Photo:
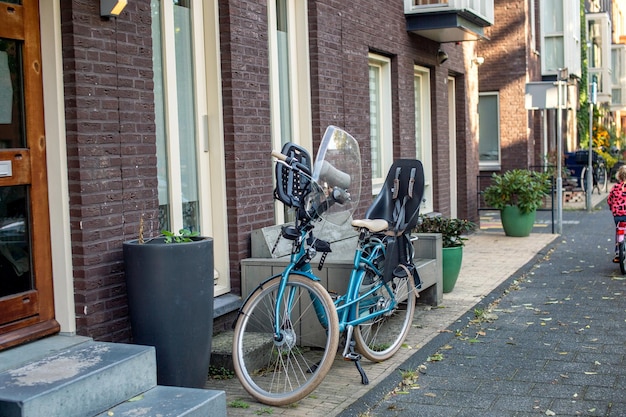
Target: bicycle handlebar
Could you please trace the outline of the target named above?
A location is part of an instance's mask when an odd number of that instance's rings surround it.
[[[286,162],[288,158],[287,155],[282,154],[280,151],[272,150],[271,153],[272,156],[277,159],[282,161]]]

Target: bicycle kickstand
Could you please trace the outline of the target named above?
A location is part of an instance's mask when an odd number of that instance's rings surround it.
[[[368,385],[369,381],[367,376],[360,363],[362,356],[354,351],[355,343],[352,338],[353,326],[349,325],[347,328],[346,343],[343,354],[344,360],[349,361],[353,361],[361,377],[361,383],[364,385]]]

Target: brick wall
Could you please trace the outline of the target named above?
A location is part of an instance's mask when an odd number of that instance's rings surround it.
[[[271,136],[269,76],[268,33],[266,3],[261,0],[239,1],[219,0],[220,20],[225,149],[226,165],[227,206],[229,222],[229,243],[231,279],[231,292],[240,294],[240,260],[250,256],[250,232],[274,223],[274,204],[272,196],[273,176],[270,154],[272,149]]]
[[[539,56],[533,52],[530,42],[530,21],[527,0],[496,0],[494,5],[495,9],[495,25],[485,30],[490,42],[478,43],[478,55],[485,57],[485,63],[479,68],[480,92],[499,91],[500,119],[500,138],[502,171],[517,168],[524,168],[541,163],[535,145],[540,141],[540,132],[535,129],[534,115],[528,115],[525,106],[525,85],[527,81],[537,81],[541,80]],[[537,38],[537,49],[540,42]]]
[[[450,207],[449,186],[450,182],[447,83],[449,73],[462,80],[466,71],[465,50],[474,46],[461,43],[441,45],[428,39],[408,33],[402,2],[382,2],[373,0],[356,2],[325,1],[309,2],[314,138],[318,138],[328,124],[336,124],[351,132],[360,143],[364,167],[370,165],[369,126],[368,52],[373,52],[389,57],[392,63],[393,141],[394,158],[415,158],[414,96],[413,81],[414,65],[431,68],[431,94],[432,98],[431,117],[434,168],[433,175],[435,191],[435,210],[449,214]],[[462,149],[459,170],[460,178],[477,176],[477,159],[464,157],[466,152],[477,154],[476,143],[470,120],[475,114],[464,110],[457,113],[457,141]],[[458,195],[459,216],[475,219],[476,211],[463,191],[464,196]],[[469,97],[477,93],[476,89],[468,91],[458,88],[456,103],[469,104]],[[436,64],[436,54],[440,47],[448,53],[450,59],[441,66]],[[371,192],[370,174],[366,169],[364,173],[362,194],[366,196]],[[364,209],[372,201],[364,199]],[[461,81],[459,85],[467,85]]]
[[[137,237],[140,215],[144,215],[147,230],[158,230],[155,218],[157,205],[156,184],[156,161],[149,0],[133,0],[118,19],[99,18],[99,3],[93,1],[61,0],[64,84],[72,251],[78,333],[102,340],[121,341],[129,340],[129,330],[122,255],[122,242]]]
[[[133,0],[118,19],[100,19],[97,2],[81,0],[62,0],[63,61],[66,104],[68,171],[76,311],[79,333],[103,340],[124,341],[130,338],[123,271],[122,242],[137,237],[139,219],[143,215],[148,236],[157,233],[157,189],[150,0]],[[473,43],[440,44],[406,32],[402,2],[320,0],[308,2],[310,30],[313,136],[316,147],[327,125],[334,124],[346,129],[359,140],[365,168],[369,165],[369,116],[368,51],[390,57],[392,64],[393,118],[393,150],[395,159],[415,157],[413,69],[414,64],[431,69],[432,124],[435,200],[435,210],[447,214],[450,209],[449,187],[450,183],[447,84],[447,77],[452,74],[457,80],[457,135],[459,195],[459,216],[475,220],[476,211],[471,202],[471,181],[477,175],[475,113],[477,87],[466,82],[467,59],[473,52]],[[272,196],[271,136],[266,0],[219,0],[223,106],[227,192],[225,196],[227,206],[232,293],[240,293],[240,260],[250,256],[250,232],[274,223],[274,202]],[[451,57],[443,66],[435,62],[439,46]],[[370,193],[369,173],[366,169],[364,196]],[[371,201],[364,197],[362,212]]]

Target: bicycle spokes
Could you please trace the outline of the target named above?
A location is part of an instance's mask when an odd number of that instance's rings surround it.
[[[332,299],[321,285],[305,277],[294,275],[288,277],[284,291],[279,291],[281,277],[275,278],[253,293],[242,309],[242,313],[236,325],[233,352],[235,371],[245,389],[261,402],[271,405],[285,405],[301,399],[314,389],[321,381],[330,368],[337,349],[339,336],[337,315]],[[321,311],[326,325],[321,324],[316,310]],[[279,321],[276,320],[276,306],[279,306]]]

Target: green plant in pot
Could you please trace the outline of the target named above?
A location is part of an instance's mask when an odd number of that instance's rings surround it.
[[[166,385],[199,388],[204,387],[209,366],[212,338],[214,277],[213,268],[213,239],[188,230],[182,230],[178,233],[163,231],[161,236],[144,239],[140,223],[139,239],[124,242],[123,249],[130,321],[134,343],[155,346],[157,367],[157,380],[160,385]]]
[[[431,216],[421,215],[417,226],[414,232],[421,233],[439,233],[442,237],[442,256],[443,292],[448,293],[452,291],[459,276],[462,262],[464,241],[468,238],[465,236],[476,228],[476,224],[468,220],[438,216]]]
[[[514,169],[501,174],[494,173],[492,177],[492,184],[483,191],[484,202],[490,207],[500,210],[503,227],[506,235],[519,237],[528,236],[532,230],[537,209],[542,206],[544,197],[549,194],[551,187],[551,174],[544,172],[539,172],[523,169]]]

